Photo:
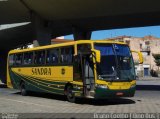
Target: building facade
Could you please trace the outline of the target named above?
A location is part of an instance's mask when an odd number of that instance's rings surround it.
[[[114,40],[123,42],[127,43],[130,47],[131,50],[141,51],[143,55],[144,61],[144,63],[140,65],[138,63],[138,55],[133,53],[133,55],[132,53],[136,66],[135,65],[136,69],[136,72],[139,77],[147,76],[151,76],[151,70],[158,71],[158,68],[155,63],[154,60],[153,54],[160,54],[160,38],[157,38],[153,36],[149,35],[150,36],[146,36],[141,38],[129,36],[121,36],[113,38],[112,41],[114,38]]]

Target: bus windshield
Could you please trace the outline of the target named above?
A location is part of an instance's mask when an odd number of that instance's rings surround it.
[[[133,59],[128,46],[119,44],[105,44],[97,43],[94,45],[95,49],[100,50],[101,54],[101,62],[97,64],[97,68],[98,78],[102,80],[122,81],[122,80],[126,81],[127,80],[131,80],[135,79],[135,73]]]

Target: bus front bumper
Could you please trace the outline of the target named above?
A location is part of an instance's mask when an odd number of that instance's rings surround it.
[[[103,88],[98,87],[95,89],[95,93],[94,98],[100,99],[103,98],[111,98],[126,97],[133,97],[134,96],[136,87],[135,87],[128,89],[114,90]]]

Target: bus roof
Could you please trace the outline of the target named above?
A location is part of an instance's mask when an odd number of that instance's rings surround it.
[[[48,45],[44,46],[40,46],[32,48],[24,49],[18,49],[10,50],[9,53],[10,54],[14,53],[25,52],[39,50],[53,48],[65,46],[75,45],[76,44],[91,43],[104,43],[115,44],[119,44],[128,45],[126,43],[114,41],[112,40],[80,40],[76,41],[72,41],[63,43],[55,44]]]

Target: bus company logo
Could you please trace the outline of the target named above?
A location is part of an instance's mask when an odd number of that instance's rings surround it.
[[[65,70],[66,69],[62,68],[61,73],[63,76],[65,74]]]
[[[32,68],[32,75],[51,75],[51,68]]]
[[[21,72],[21,69],[18,69],[18,72]]]

